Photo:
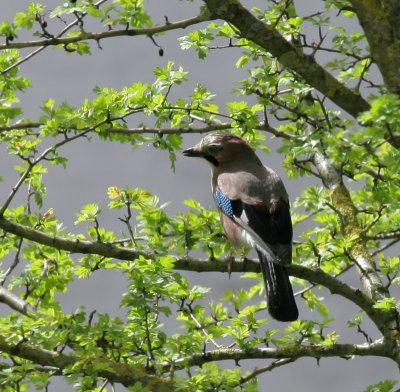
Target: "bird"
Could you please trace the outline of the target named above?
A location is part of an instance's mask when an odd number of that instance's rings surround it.
[[[220,217],[226,236],[235,249],[242,250],[254,249],[258,256],[266,290],[268,311],[272,318],[284,322],[297,321],[299,313],[286,267],[292,263],[292,242],[293,232],[290,211],[289,197],[281,178],[273,169],[263,165],[261,161],[247,141],[237,135],[220,132],[213,132],[206,135],[194,146],[183,151],[183,155],[189,157],[199,157],[205,159],[211,166],[212,176],[211,181],[213,197],[220,213]]]

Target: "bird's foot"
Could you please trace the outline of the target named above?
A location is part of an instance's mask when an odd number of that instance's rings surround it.
[[[231,252],[226,258],[227,265],[228,267],[227,272],[228,270],[228,275],[229,279],[230,279],[232,271],[232,266],[235,261],[235,258],[233,254]]]

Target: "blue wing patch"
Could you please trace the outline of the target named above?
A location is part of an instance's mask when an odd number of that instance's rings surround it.
[[[216,187],[213,193],[214,198],[215,202],[220,209],[221,209],[224,214],[232,218],[234,214],[232,203],[230,199],[217,187]]]

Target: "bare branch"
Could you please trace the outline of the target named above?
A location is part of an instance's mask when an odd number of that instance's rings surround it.
[[[127,248],[114,246],[97,241],[95,242],[81,240],[56,237],[17,223],[9,221],[2,216],[0,216],[0,227],[5,231],[38,243],[49,246],[68,251],[72,253],[93,254],[124,260],[133,260],[141,256],[148,257],[152,257],[151,254]]]
[[[0,133],[15,130],[21,129],[38,128],[43,125],[43,123],[37,122],[34,122],[30,123],[20,123],[8,126],[4,126],[0,127]]]
[[[242,385],[254,378],[262,374],[273,370],[274,369],[287,364],[295,361],[295,359],[291,358],[288,358],[284,359],[278,359],[274,361],[268,365],[260,368],[256,368],[252,373],[247,376],[242,378],[240,382],[240,385]]]
[[[348,190],[342,182],[341,174],[327,158],[321,153],[315,153],[313,160],[315,165],[320,175],[325,187],[331,192],[332,205],[339,218],[344,236],[353,239],[353,244],[349,252],[350,256],[356,263],[359,270],[360,278],[364,288],[368,295],[375,300],[384,298],[389,296],[376,270],[372,256],[369,252],[365,242],[364,232],[357,219],[357,212]]]
[[[372,235],[366,235],[366,239],[380,240],[395,239],[400,239],[400,230],[396,230],[392,231],[387,231],[379,233]]]
[[[4,287],[0,286],[0,302],[1,302],[7,305],[18,312],[22,314],[27,315],[34,312],[34,308],[28,303],[21,298],[12,293],[6,289]]]
[[[223,130],[228,130],[233,127],[233,123],[229,122],[221,123],[209,124],[203,127],[195,127],[189,126],[173,128],[151,127],[126,128],[120,127],[110,127],[101,131],[101,133],[128,135],[141,134],[155,134],[159,135],[176,134],[201,134],[214,131]],[[260,122],[255,128],[255,129],[269,133],[277,137],[287,139],[292,139],[296,137],[295,135],[285,132],[280,131],[265,122]],[[43,125],[43,123],[35,122],[34,123],[18,124],[0,127],[0,133],[13,130],[34,128],[38,128]],[[82,129],[71,129],[71,131],[88,131],[87,127]]]
[[[105,357],[96,357],[96,360],[99,365],[99,369],[108,369],[99,371],[99,376],[105,378],[111,382],[117,382],[127,386],[140,382],[144,387],[149,386],[152,391],[165,391],[167,387],[172,388],[173,384],[171,380],[155,376],[149,375],[140,367],[136,367],[123,363],[111,361]],[[42,347],[22,341],[17,344],[10,344],[4,337],[0,335],[0,350],[18,357],[33,361],[36,364],[43,366],[50,366],[61,370],[73,365],[82,359],[76,355],[70,354],[64,354],[56,351],[44,349]]]
[[[218,349],[192,355],[180,359],[175,362],[175,366],[200,366],[205,363],[210,362],[226,360],[231,360],[238,361],[248,359],[285,359],[289,358],[296,359],[304,357],[318,358],[329,357],[371,356],[391,357],[391,347],[380,340],[373,343],[357,345],[355,344],[335,344],[330,346],[324,345],[314,345],[310,346],[302,345],[297,345],[273,348],[227,349]]]
[[[286,40],[277,30],[272,27],[268,26],[258,19],[250,12],[237,0],[231,0],[227,2],[224,0],[204,0],[213,16],[226,21],[234,25],[239,32],[240,36],[250,40],[259,45],[270,53],[275,57],[286,67],[292,70],[301,76],[305,81],[325,95],[341,108],[354,117],[357,117],[359,113],[368,110],[370,106],[361,95],[350,89],[339,81],[323,67],[311,56],[305,54],[302,50]]]
[[[0,44],[0,50],[16,48],[44,47],[60,45],[66,45],[83,41],[93,40],[99,42],[100,40],[123,36],[150,36],[171,30],[182,29],[211,19],[204,14],[202,14],[197,16],[184,20],[173,23],[168,23],[163,25],[146,28],[113,30],[101,32],[86,32],[82,31],[79,35],[71,37],[53,37],[40,40],[21,42],[11,42],[4,44]],[[5,69],[2,73],[6,72]]]
[[[29,60],[31,58],[38,54],[46,48],[46,46],[42,46],[37,49],[25,56],[25,57],[14,63],[12,65],[5,69],[0,71],[0,75],[4,74],[10,71],[14,68]],[[55,36],[57,38],[62,36],[63,35],[73,27],[77,25],[81,22],[82,18],[86,16],[87,14],[86,12],[81,14],[79,18],[76,19],[66,26],[59,34]],[[99,7],[99,6],[107,1],[108,0],[100,0],[92,5],[96,6],[94,7]]]
[[[30,164],[23,174],[22,174],[17,182],[12,189],[7,198],[0,209],[0,216],[3,215],[21,186],[29,176],[33,168],[32,164]]]
[[[65,144],[79,138],[84,136],[88,133],[92,131],[99,126],[105,123],[106,121],[89,128],[86,130],[74,136],[65,139],[48,148],[41,153],[33,162],[29,162],[29,165],[25,171],[21,176],[16,184],[12,189],[10,193],[0,209],[0,216],[3,215],[21,186],[31,173],[35,165],[42,161],[42,160],[46,159],[49,154]]]
[[[232,123],[224,123],[220,124],[214,124],[203,127],[196,128],[192,127],[166,128],[149,128],[145,127],[135,128],[123,128],[111,127],[104,130],[101,132],[109,133],[126,135],[139,134],[156,134],[160,135],[169,134],[180,134],[193,133],[200,134],[208,132],[220,130],[224,130],[228,129],[232,127]]]
[[[400,242],[400,238],[395,238],[380,247],[373,252],[372,255],[375,256],[380,253],[390,248]]]
[[[16,235],[38,243],[51,246],[61,250],[65,250],[72,253],[95,254],[110,258],[125,260],[133,260],[141,256],[151,259],[153,259],[157,256],[154,254],[104,243],[57,237],[49,235],[34,229],[8,220],[0,216],[0,228],[6,231]],[[288,272],[293,276],[303,279],[325,286],[333,293],[341,295],[356,304],[367,313],[381,331],[384,327],[390,314],[378,310],[373,307],[374,303],[371,299],[360,291],[323,272],[322,270],[313,270],[297,265],[292,265],[287,267]],[[212,271],[227,272],[260,272],[259,263],[256,261],[248,260],[235,262],[228,268],[227,263],[223,260],[205,260],[189,258],[177,259],[173,268],[180,270],[184,270],[202,272]]]
[[[44,150],[40,155],[31,162],[29,161],[29,165],[16,184],[11,191],[0,210],[0,216],[2,216],[8,207],[21,186],[31,173],[35,165],[43,160],[47,159],[48,155],[62,146],[70,142],[85,136],[99,127],[109,122],[115,120],[113,119],[107,118],[92,126],[87,128],[73,136],[67,137]]]
[[[393,93],[400,94],[400,78],[398,68],[400,60],[400,34],[398,1],[391,0],[382,2],[378,0],[374,0],[366,2],[361,0],[351,0],[350,2],[366,35],[369,45],[373,60],[377,65],[382,74],[387,90]]]

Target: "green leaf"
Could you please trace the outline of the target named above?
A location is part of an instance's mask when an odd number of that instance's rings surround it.
[[[80,212],[76,214],[77,218],[74,223],[75,225],[79,224],[83,222],[94,222],[98,215],[99,215],[103,212],[102,211],[99,206],[95,203],[89,203],[91,204],[86,204],[81,210]]]
[[[383,380],[366,388],[363,392],[389,392],[393,391],[393,389],[398,382],[399,381],[391,380]]]
[[[387,312],[391,312],[395,310],[399,305],[399,303],[397,303],[396,299],[392,297],[388,297],[390,298],[385,298],[377,301],[374,305],[373,307],[376,309],[383,310],[381,311]]]

